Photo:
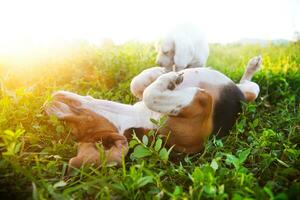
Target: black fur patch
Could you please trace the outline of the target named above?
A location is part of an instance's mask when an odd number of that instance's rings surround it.
[[[241,101],[245,101],[245,98],[243,94],[240,90],[235,84],[232,83],[225,86],[221,89],[220,95],[218,101],[215,103],[213,119],[213,134],[217,134],[217,136],[222,136],[226,135],[235,123],[239,113],[241,112],[242,104],[241,106]]]

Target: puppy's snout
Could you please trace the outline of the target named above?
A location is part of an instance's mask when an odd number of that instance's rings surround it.
[[[162,66],[162,62],[159,60],[157,60],[156,63],[158,66]]]

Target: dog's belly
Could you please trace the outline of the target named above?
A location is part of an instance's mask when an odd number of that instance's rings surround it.
[[[177,89],[175,90],[179,90],[183,88],[192,87],[198,87],[205,90],[207,92],[213,97],[213,101],[215,101],[219,99],[219,95],[221,92],[224,86],[232,84],[234,84],[234,82],[229,78],[225,75],[215,70],[208,68],[204,67],[206,68],[192,68],[183,70],[178,73],[183,73],[183,82],[175,88]]]

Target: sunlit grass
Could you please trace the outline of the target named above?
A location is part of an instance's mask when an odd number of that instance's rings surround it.
[[[188,156],[180,155],[181,160],[175,159],[179,155],[171,155],[172,161],[160,156],[153,145],[138,141],[134,142],[153,154],[139,159],[136,154],[128,155],[122,167],[106,167],[78,170],[69,176],[65,176],[68,160],[76,154],[76,145],[70,136],[70,129],[54,117],[45,116],[41,108],[53,91],[60,89],[68,90],[81,94],[87,94],[97,97],[127,103],[133,103],[137,100],[130,94],[129,85],[131,79],[143,69],[155,65],[155,50],[153,44],[142,44],[133,42],[118,46],[109,45],[97,47],[82,43],[64,54],[51,55],[37,61],[24,63],[24,66],[14,66],[12,62],[0,62],[1,87],[0,100],[0,196],[9,199],[17,198],[52,199],[106,199],[110,198],[121,199],[187,198],[222,199],[283,199],[299,197],[300,187],[300,151],[299,147],[300,141],[299,133],[300,129],[300,44],[290,44],[281,46],[235,45],[212,45],[208,65],[223,72],[235,80],[239,80],[247,62],[251,57],[260,54],[264,60],[262,70],[253,78],[261,86],[261,94],[255,103],[244,106],[243,112],[229,136],[219,139],[212,137],[206,142],[206,146],[202,153]]]

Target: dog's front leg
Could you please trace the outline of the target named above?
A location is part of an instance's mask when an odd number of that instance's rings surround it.
[[[211,109],[212,99],[210,95],[202,89],[195,87],[182,87],[178,90],[177,87],[183,81],[184,75],[174,72],[169,72],[169,73],[162,75],[154,82],[145,89],[143,97],[143,100],[148,108],[154,111],[172,116],[177,116],[179,115],[188,117],[192,117],[202,112],[206,108]]]
[[[130,86],[131,91],[134,96],[140,99],[142,98],[145,88],[158,78],[160,76],[165,73],[166,73],[165,69],[161,67],[153,67],[143,71],[132,79]]]

